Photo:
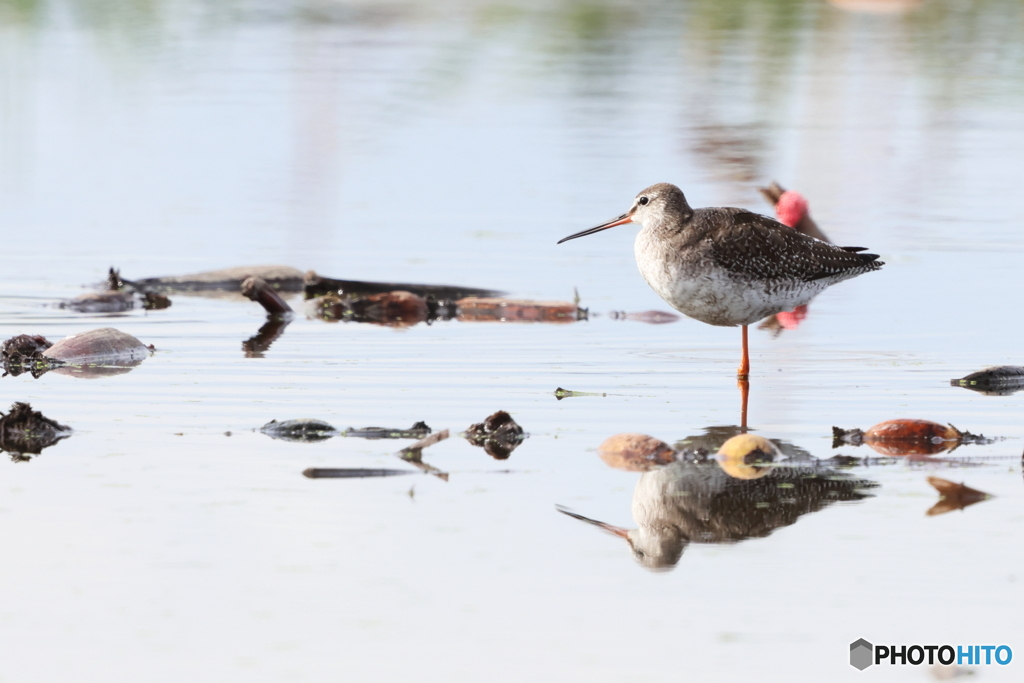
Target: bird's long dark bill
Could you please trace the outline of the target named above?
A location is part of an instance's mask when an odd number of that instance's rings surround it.
[[[628,540],[628,530],[595,520],[578,514],[567,509],[559,505],[555,507],[559,512],[576,519],[598,527],[607,532]]]
[[[630,222],[632,219],[632,215],[628,213],[617,218],[592,228],[580,232],[566,237],[558,241],[558,244],[577,238],[585,236]]]

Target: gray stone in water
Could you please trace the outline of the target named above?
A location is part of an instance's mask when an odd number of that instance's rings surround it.
[[[339,434],[338,430],[331,425],[323,421],[314,419],[298,419],[279,422],[275,419],[262,426],[260,431],[273,438],[296,442],[316,442],[328,439]]]

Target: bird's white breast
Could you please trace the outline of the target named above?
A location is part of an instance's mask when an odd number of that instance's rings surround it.
[[[644,278],[654,291],[675,309],[688,316],[708,324],[723,326],[747,325],[782,311],[787,311],[807,303],[830,283],[826,281],[801,282],[778,280],[761,280],[736,274],[717,265],[711,257],[709,244],[700,243],[680,248],[671,240],[666,240],[644,227],[638,234],[634,246],[637,265]]]

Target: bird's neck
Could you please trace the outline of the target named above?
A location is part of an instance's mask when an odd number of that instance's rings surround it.
[[[651,224],[643,226],[651,236],[661,240],[670,239],[678,239],[690,226],[694,216],[694,212],[688,205],[675,212],[663,214],[658,220],[648,222]]]

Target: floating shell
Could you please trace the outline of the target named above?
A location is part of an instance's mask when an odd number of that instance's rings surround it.
[[[960,444],[962,436],[961,432],[951,425],[944,425],[926,420],[910,419],[896,419],[880,423],[867,430],[863,436],[863,441],[880,454],[891,456],[928,455],[950,450]]]
[[[671,463],[676,460],[676,452],[664,442],[648,435],[636,433],[620,433],[607,438],[598,448],[598,452],[602,460],[611,467],[628,471],[648,471]]]
[[[139,364],[150,355],[151,349],[131,335],[112,328],[102,328],[70,336],[56,343],[41,354],[47,358],[61,362],[60,366],[54,368],[55,372],[90,378],[127,372]]]

